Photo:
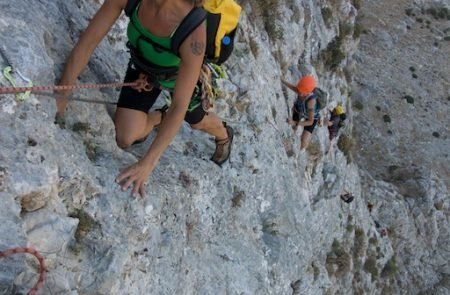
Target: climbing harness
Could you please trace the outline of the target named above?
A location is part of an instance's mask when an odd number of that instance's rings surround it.
[[[26,253],[31,254],[35,256],[39,262],[40,266],[40,271],[39,278],[35,285],[33,287],[27,294],[30,295],[35,295],[42,286],[45,280],[47,269],[46,265],[45,264],[44,258],[38,251],[31,248],[26,248],[19,247],[15,248],[9,249],[5,251],[0,251],[0,258],[6,257],[9,256],[20,253]]]
[[[33,85],[32,81],[28,78],[23,75],[16,67],[15,68],[9,57],[2,47],[0,47],[0,53],[8,65],[4,68],[3,73],[5,79],[9,81],[9,83],[14,87],[18,86],[15,80],[12,75],[13,73],[17,73],[20,78],[24,81],[26,82],[28,87],[32,87]],[[17,92],[16,97],[19,101],[23,101],[25,100],[29,97],[30,91],[26,91],[25,93],[18,93]]]
[[[213,107],[216,98],[219,92],[216,85],[215,80],[221,78],[228,79],[226,72],[219,65],[212,63],[204,63],[201,69],[199,76],[199,81],[200,83],[196,85],[193,94],[193,103],[190,103],[187,111],[190,112],[197,108],[200,104],[204,111],[208,112],[209,109]],[[168,90],[162,92],[167,106],[171,106],[171,96],[170,98],[171,91],[167,89],[162,88],[162,90]]]

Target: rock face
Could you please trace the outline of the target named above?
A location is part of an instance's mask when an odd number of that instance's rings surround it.
[[[409,146],[402,152],[377,153],[369,135],[377,135],[379,146],[400,146],[423,131],[403,137],[404,129],[391,129],[395,136],[379,136],[387,130],[370,106],[390,107],[408,115],[403,107],[417,107],[409,103],[371,99],[386,81],[401,78],[376,80],[360,69],[377,66],[369,50],[400,52],[399,46],[412,39],[412,31],[399,25],[404,41],[388,27],[380,27],[367,16],[376,2],[341,1],[292,1],[288,4],[275,1],[242,1],[243,12],[233,55],[224,67],[231,79],[217,81],[222,94],[215,104],[216,112],[235,129],[235,143],[230,161],[221,168],[208,160],[214,149],[213,139],[184,125],[165,153],[150,178],[146,199],[133,199],[113,182],[120,169],[137,161],[147,150],[155,134],[142,144],[123,151],[117,147],[111,109],[101,104],[70,102],[65,130],[52,123],[56,107],[52,98],[32,95],[23,103],[11,95],[0,95],[0,250],[27,246],[37,249],[45,258],[48,268],[47,279],[38,294],[404,294],[449,294],[449,200],[444,160],[436,168],[430,164],[433,157],[443,156],[448,124],[429,121],[439,135],[419,143],[430,148],[427,157],[418,156],[418,147]],[[0,44],[17,68],[37,85],[49,85],[58,80],[66,57],[102,1],[18,1],[0,4]],[[349,121],[332,152],[325,156],[328,135],[326,128],[317,128],[307,152],[299,152],[299,132],[295,133],[285,124],[295,96],[281,87],[280,77],[293,81],[306,72],[317,75],[320,86],[328,92],[328,110],[340,102],[348,109]],[[122,79],[129,58],[124,45],[127,20],[123,15],[99,46],[79,79],[79,83],[103,83]],[[0,294],[27,293],[37,280],[37,263],[31,258],[19,255],[0,259]],[[89,90],[77,92],[78,97],[113,102],[119,97],[116,90]],[[448,77],[436,69],[436,94],[445,93]],[[433,57],[445,64],[448,48],[443,37]],[[359,14],[367,27],[357,52],[359,25],[355,22]],[[423,115],[442,116],[446,103],[442,101]],[[338,197],[345,191],[353,192],[355,200],[348,205]],[[434,22],[422,33],[442,31]],[[417,1],[412,11],[431,8]],[[395,0],[392,6],[401,10],[405,3]],[[355,108],[355,101],[364,101],[362,110]],[[409,163],[415,158],[414,165],[401,165],[401,159]],[[6,79],[0,78],[0,85],[8,85]],[[395,12],[383,10],[378,16]],[[444,26],[446,21],[439,19],[439,26]],[[398,66],[405,66],[399,56]],[[382,21],[390,25],[387,15]]]
[[[354,94],[352,98],[355,114],[355,132],[360,147],[357,158],[361,159],[360,164],[370,166],[371,174],[390,182],[396,170],[412,166],[425,167],[434,171],[449,185],[448,170],[450,163],[448,148],[450,144],[449,132],[450,120],[447,115],[450,102],[450,84],[449,75],[450,63],[448,58],[450,54],[449,3],[444,1],[430,1],[426,3],[407,1],[366,1],[359,17],[366,32],[361,37],[360,50],[355,54],[356,66],[353,88]]]

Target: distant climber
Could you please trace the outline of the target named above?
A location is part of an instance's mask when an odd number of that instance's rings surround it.
[[[132,11],[127,30],[131,58],[125,76],[125,82],[139,82],[139,87],[123,88],[120,94],[114,120],[117,146],[126,148],[133,144],[145,140],[154,127],[159,125],[158,132],[145,155],[137,162],[120,172],[116,180],[124,191],[132,188],[132,196],[140,195],[144,196],[146,182],[162,155],[176,135],[184,120],[194,129],[200,130],[215,137],[216,148],[211,160],[220,165],[229,159],[234,130],[225,124],[215,113],[204,109],[201,102],[202,94],[202,86],[199,80],[205,55],[207,27],[203,18],[193,26],[178,27],[187,17],[202,10],[203,1],[177,0],[143,0]],[[75,84],[77,78],[86,66],[96,47],[105,36],[127,6],[128,0],[105,0],[97,12],[73,49],[67,60],[60,84],[65,85]],[[164,108],[156,111],[149,112],[163,88],[171,92],[171,103],[166,112]],[[69,91],[62,91],[56,101],[56,120],[63,118],[67,107]],[[177,29],[185,31],[187,27],[190,33],[180,45],[177,53],[169,50],[173,34]]]
[[[351,203],[354,199],[354,197],[352,193],[345,191],[344,192],[344,193],[340,195],[341,200],[342,200],[347,203]]]
[[[370,202],[369,203],[368,201],[367,206],[369,213],[371,213],[374,207],[374,204]]]
[[[388,232],[388,230],[386,228],[382,227],[380,223],[376,220],[374,220],[375,225],[376,229],[379,233],[381,237],[383,237],[387,236]]]
[[[330,112],[330,119],[326,118],[324,124],[328,127],[329,135],[329,140],[328,145],[326,150],[326,154],[330,152],[335,139],[336,139],[340,129],[344,126],[344,121],[345,121],[347,117],[342,106],[338,105],[331,111]]]
[[[311,75],[306,75],[299,80],[296,86],[282,79],[281,82],[290,89],[295,92],[298,96],[292,107],[292,118],[288,118],[287,121],[295,131],[299,126],[303,126],[303,131],[301,137],[301,144],[300,149],[303,150],[308,146],[311,140],[313,130],[320,120],[319,107],[314,91],[316,88],[317,83],[315,78]]]

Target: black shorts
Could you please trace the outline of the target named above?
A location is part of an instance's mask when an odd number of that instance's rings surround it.
[[[318,122],[318,119],[314,119],[313,124],[309,126],[304,126],[304,131],[307,131],[312,134]]]
[[[304,126],[304,131],[307,131],[311,133],[312,134],[314,129],[318,122],[318,119],[315,118],[313,124],[309,126]],[[296,111],[292,110],[293,113],[292,118],[293,121],[298,122],[300,121],[300,115]]]
[[[147,114],[151,108],[156,101],[158,97],[161,92],[161,89],[155,88],[148,92],[144,91],[140,92],[130,87],[123,87],[120,93],[118,102],[117,107],[126,108],[141,111]],[[192,124],[196,124],[200,122],[207,113],[203,109],[201,104],[189,112],[187,112],[184,119],[187,123]],[[123,82],[132,82],[136,81],[139,77],[140,71],[134,68],[130,62]]]

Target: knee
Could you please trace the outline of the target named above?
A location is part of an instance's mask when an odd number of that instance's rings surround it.
[[[192,129],[199,130],[203,130],[204,128],[204,123],[203,125],[202,121],[199,122],[194,124],[190,124],[190,126]]]
[[[116,134],[116,143],[121,149],[125,149],[132,145],[134,141],[130,136],[128,136],[120,134]]]

